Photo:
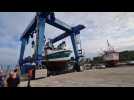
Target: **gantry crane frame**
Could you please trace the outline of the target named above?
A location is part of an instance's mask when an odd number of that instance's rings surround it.
[[[80,31],[84,29],[86,27],[83,25],[78,25],[74,27],[72,27],[65,23],[55,17],[55,13],[53,12],[36,12],[36,15],[31,22],[27,27],[23,33],[20,39],[21,41],[21,47],[19,61],[20,68],[22,68],[24,59],[23,57],[24,57],[25,48],[28,43],[30,37],[33,38],[33,34],[36,33],[38,37],[36,38],[38,38],[36,42],[37,42],[37,46],[35,52],[35,63],[38,64],[38,61],[42,59],[42,51],[45,45],[44,46],[45,42],[44,38],[45,36],[45,23],[49,24],[66,32],[64,32],[64,33],[52,39],[51,40],[52,43],[56,43],[56,42],[61,40],[69,36],[71,37],[71,40],[74,52],[76,63],[76,67],[75,67],[77,71],[80,71],[79,60],[80,56],[79,51],[81,50],[78,50],[76,42],[76,35],[80,34]]]

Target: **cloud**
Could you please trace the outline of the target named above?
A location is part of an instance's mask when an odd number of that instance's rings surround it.
[[[134,35],[133,37],[134,29],[134,13],[132,12],[57,12],[55,13],[57,18],[72,26],[75,26],[79,24],[82,24],[86,26],[86,29],[82,30],[80,36],[82,44],[82,50],[83,48],[87,56],[92,57],[97,55],[105,49],[107,48],[106,40],[108,39],[111,44],[114,47],[119,51],[126,50],[133,50],[134,40]],[[20,47],[20,43],[19,39],[21,35],[35,14],[34,12],[1,12],[0,15],[0,63],[6,62],[15,63],[18,59]],[[46,31],[45,29],[46,38],[52,38],[62,33],[63,33],[63,31],[53,27],[49,25],[46,25]],[[72,48],[71,42],[69,36],[68,38],[64,40],[67,40],[68,48]],[[26,48],[27,53],[24,55],[26,56],[31,53],[31,49]],[[27,47],[30,46],[29,44]]]
[[[0,15],[0,36],[1,34],[0,39],[0,65],[1,63],[4,64],[16,64],[18,59],[19,53],[19,46],[20,44],[19,39],[21,35],[21,34],[27,26],[29,23],[34,14],[35,13],[25,12],[1,12]]]
[[[0,48],[0,63],[3,64],[17,64],[17,57],[18,59],[17,55],[18,53],[17,48]]]
[[[68,23],[73,25],[73,23],[77,24],[81,23],[85,25],[87,28],[81,32],[82,43],[84,43],[83,46],[84,50],[85,48],[86,53],[96,53],[101,51],[105,49],[107,45],[106,46],[106,42],[107,38],[116,49],[117,47],[119,51],[124,50],[124,48],[129,49],[130,49],[130,47],[134,45],[133,42],[134,22],[133,24],[134,18],[134,13],[122,12],[98,12],[72,12],[72,13],[68,14],[69,13],[63,13],[63,15],[59,15],[59,17],[63,19],[64,21],[68,21]],[[71,16],[71,14],[73,15],[73,14],[77,17]],[[69,19],[71,20],[67,20],[67,18]],[[128,46],[129,46],[129,48],[127,48]],[[64,17],[67,16],[69,17]]]

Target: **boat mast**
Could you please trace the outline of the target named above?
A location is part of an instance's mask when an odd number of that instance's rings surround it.
[[[114,51],[114,49],[110,44],[108,40],[107,39],[108,51]]]

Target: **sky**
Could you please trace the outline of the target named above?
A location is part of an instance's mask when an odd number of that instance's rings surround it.
[[[130,50],[134,50],[134,13],[132,12],[55,12],[56,18],[57,18],[63,21],[73,27],[79,24],[83,24],[87,27],[85,29],[81,31],[80,37],[82,45],[82,49],[83,49],[86,56],[87,57],[91,57],[91,58],[98,55],[104,50],[108,47],[106,43],[108,39],[110,43],[117,51]],[[0,64],[16,64],[19,58],[20,48],[21,43],[19,39],[21,35],[27,26],[35,15],[35,12],[0,12]],[[46,31],[45,29],[46,38],[52,38],[63,33],[63,31],[55,28],[47,24],[46,25]],[[25,57],[31,54],[31,52],[30,45],[28,45],[26,49]],[[68,38],[64,39],[67,43],[68,48],[72,49],[72,45],[71,44],[69,36]]]

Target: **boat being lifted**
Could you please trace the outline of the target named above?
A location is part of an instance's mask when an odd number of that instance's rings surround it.
[[[72,52],[72,50],[66,49],[66,45],[64,40],[63,42],[56,47],[56,48],[49,42],[47,42],[46,46],[44,47],[46,47],[44,51],[46,52],[42,54],[43,58],[42,63],[42,65],[46,65],[47,69],[51,70],[49,71],[54,71],[59,70],[57,71],[61,73],[63,70],[63,69],[67,69],[63,71],[65,72],[66,70],[69,71],[72,70],[73,72],[73,67],[72,67],[74,63],[72,62],[74,62],[71,56]],[[56,72],[55,74],[57,74]],[[70,70],[69,69],[70,67]]]

